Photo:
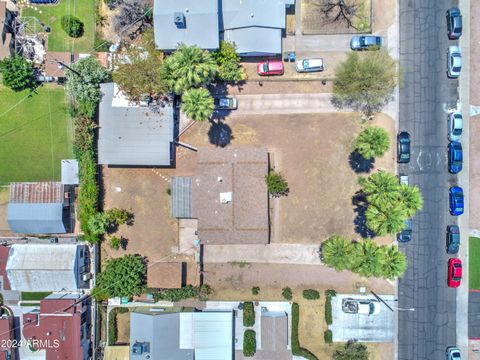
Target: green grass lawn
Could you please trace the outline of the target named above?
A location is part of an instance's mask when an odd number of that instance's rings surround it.
[[[15,92],[0,86],[0,185],[8,184],[13,181],[37,181],[60,180],[61,159],[72,158],[73,154],[72,148],[73,134],[71,119],[67,112],[65,95],[62,87],[51,85],[46,85],[37,89],[37,92],[28,97],[29,91]],[[19,101],[20,105],[15,106]]]
[[[95,21],[95,15],[94,0],[59,0],[58,4],[54,5],[37,5],[22,9],[21,17],[31,16],[35,17],[50,27],[51,31],[48,37],[48,51],[69,51],[75,53],[87,53],[91,51],[94,43]],[[62,28],[60,20],[63,15],[73,15],[79,18],[84,24],[84,33],[82,37],[74,39],[69,37]]]
[[[480,264],[480,238],[470,237],[469,240],[469,289],[474,290],[480,290],[480,266],[477,265]]]

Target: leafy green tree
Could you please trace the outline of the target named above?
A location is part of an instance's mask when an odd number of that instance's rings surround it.
[[[222,41],[218,50],[214,51],[212,54],[218,65],[218,71],[217,78],[224,81],[228,82],[235,83],[245,80],[247,76],[244,69],[240,66],[240,58],[236,52],[236,49],[234,44],[230,42]]]
[[[113,208],[106,211],[105,214],[107,221],[112,225],[122,225],[126,224],[129,219],[130,219],[131,215],[127,210],[123,209],[115,208]]]
[[[415,213],[423,208],[423,199],[419,189],[417,186],[410,186],[402,184],[399,189],[400,191],[400,196],[401,200],[405,207],[407,217],[409,218],[415,215]]]
[[[353,264],[355,255],[355,245],[349,240],[343,237],[338,235],[334,235],[329,238],[322,243],[321,248],[322,260],[327,266],[332,267],[336,270],[339,271],[350,269]]]
[[[65,15],[61,17],[61,26],[63,30],[67,33],[67,35],[73,38],[77,38],[81,37],[84,33],[84,25],[82,21],[78,18],[74,16],[70,15]]]
[[[191,88],[193,89],[186,90],[182,97],[182,102],[181,109],[189,119],[190,118],[195,121],[205,121],[209,119],[213,113],[214,107],[214,101],[208,90],[203,88]]]
[[[217,65],[215,61],[208,51],[201,49],[195,45],[191,46],[180,44],[176,51],[166,58],[161,69],[163,78],[169,90],[177,94],[181,94],[191,88],[197,87],[211,83],[215,77],[217,72]]]
[[[346,60],[338,65],[335,70],[335,77],[334,81],[332,103],[339,108],[351,108],[356,111],[360,111],[369,116],[376,112],[380,111],[388,102],[392,97],[393,91],[399,81],[399,75],[397,67],[397,62],[390,56],[386,50],[380,50],[378,51],[369,51],[362,53],[354,52],[350,52]]]
[[[292,300],[293,296],[293,293],[290,287],[284,287],[282,290],[282,295],[284,299],[288,300]]]
[[[369,205],[365,213],[367,227],[377,235],[382,236],[389,234],[394,234],[402,231],[405,227],[405,220],[408,219],[405,209],[400,202],[393,206],[389,207],[382,210],[378,207],[374,205]]]
[[[33,87],[35,84],[35,80],[34,69],[31,63],[30,63],[23,57],[17,55],[13,57],[8,57],[0,61],[0,72],[2,76],[2,80],[4,85],[10,88],[15,91],[20,91],[24,89]]]
[[[108,218],[105,213],[97,212],[95,215],[91,216],[88,220],[88,225],[89,231],[91,234],[100,236],[106,233],[109,222]]]
[[[365,194],[369,203],[375,205],[381,209],[383,209],[398,201],[400,195],[399,190],[399,183],[398,178],[394,175],[383,171],[379,171],[367,177],[360,177],[358,181],[362,188],[363,193]]]
[[[390,144],[389,135],[387,131],[382,128],[378,127],[366,127],[358,136],[355,142],[355,150],[366,159],[370,159],[375,157],[382,156],[389,148]]]
[[[109,245],[112,249],[117,250],[120,248],[121,240],[119,237],[114,236],[112,237],[111,237],[109,241]]]
[[[77,61],[71,67],[74,71],[67,69],[65,72],[67,80],[66,85],[66,90],[68,94],[72,99],[80,114],[82,114],[90,118],[94,116],[97,104],[101,97],[99,86],[99,84],[110,80],[110,73],[104,68],[100,64],[94,57],[87,57]]]
[[[281,173],[271,170],[266,177],[265,176],[268,192],[273,195],[277,197],[283,195],[287,195],[289,191],[289,188],[288,183],[285,179],[281,174]]]
[[[399,250],[397,246],[391,245],[393,246],[385,246],[380,249],[382,254],[381,258],[382,276],[385,278],[392,280],[403,275],[407,267],[407,263],[406,256]]]
[[[161,68],[163,64],[163,53],[159,51],[155,48],[153,30],[150,30],[142,35],[142,47],[128,47],[125,53],[129,57],[129,62],[116,62],[113,74],[113,80],[131,101],[138,102],[145,96],[155,96],[167,93],[167,87],[162,78],[161,73]]]
[[[374,276],[375,277],[381,276],[382,267],[381,266],[381,260],[382,254],[381,249],[375,242],[370,239],[364,239],[363,241],[356,244],[355,249],[355,263],[353,267],[354,271],[358,273],[363,276],[368,277]]]
[[[98,274],[96,280],[96,286],[93,291],[93,295],[96,299],[101,300],[114,297],[130,297],[141,294],[145,287],[146,267],[142,258],[138,255],[125,255],[125,256],[108,260],[103,271]]]
[[[367,347],[363,344],[355,342],[347,342],[347,343],[338,347],[335,351],[333,355],[333,360],[369,360],[369,355]]]

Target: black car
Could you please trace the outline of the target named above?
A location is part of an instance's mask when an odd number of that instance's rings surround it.
[[[407,242],[411,241],[412,237],[412,221],[409,219],[405,221],[405,227],[403,231],[398,234],[397,235],[397,241],[400,242]]]
[[[411,144],[410,136],[408,132],[402,132],[397,135],[397,162],[400,163],[409,163],[410,159],[410,142]]]
[[[446,12],[447,24],[448,38],[452,40],[454,40],[459,39],[462,34],[462,16],[460,11],[458,8],[452,7]]]
[[[455,225],[450,225],[448,226],[447,227],[447,238],[446,242],[447,246],[447,253],[450,254],[455,254],[458,252],[460,244],[460,234],[459,227]]]

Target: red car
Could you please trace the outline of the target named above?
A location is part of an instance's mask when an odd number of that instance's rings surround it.
[[[257,66],[257,73],[262,76],[277,75],[282,75],[284,72],[284,66],[282,61],[280,60],[266,60],[266,61],[258,63]]]
[[[448,264],[448,286],[451,287],[456,288],[460,286],[461,279],[462,275],[462,263],[460,259],[456,258],[450,258]]]

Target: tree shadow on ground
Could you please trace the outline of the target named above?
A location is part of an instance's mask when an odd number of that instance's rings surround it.
[[[210,130],[209,128],[208,134],[209,142],[214,145],[220,147],[225,147],[230,144],[231,140],[233,139],[232,130],[230,126],[224,122],[219,120],[215,121],[212,120]]]
[[[352,198],[352,205],[354,205],[354,211],[356,214],[354,221],[355,231],[358,234],[363,238],[371,238],[375,237],[375,233],[368,228],[366,224],[366,219],[365,215],[368,205],[365,195],[361,192],[357,192]]]
[[[127,250],[129,240],[126,238],[125,238],[122,236],[120,240],[120,246],[123,250]]]
[[[369,173],[374,167],[375,162],[375,158],[366,159],[360,154],[356,151],[354,151],[350,153],[349,158],[349,163],[352,169],[356,173]]]

